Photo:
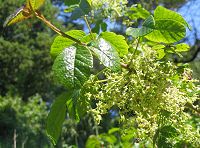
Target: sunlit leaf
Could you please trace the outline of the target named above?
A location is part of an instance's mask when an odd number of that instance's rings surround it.
[[[164,58],[164,57],[166,54],[164,49],[158,49],[157,52],[157,57],[160,61],[160,59]]]
[[[143,8],[141,4],[137,4],[137,6],[133,5],[132,5],[127,13],[129,14],[128,17],[133,20],[140,19],[138,18],[146,19],[150,14],[150,12]]]
[[[177,42],[184,38],[186,33],[186,28],[185,26],[187,25],[185,20],[183,19],[181,15],[173,11],[167,9],[163,7],[159,6],[160,7],[157,7],[154,13],[155,24],[155,28],[154,29],[151,33],[146,35],[145,37],[149,40],[156,42],[171,43]]]
[[[155,22],[154,19],[152,15],[150,15],[144,22],[141,28],[133,28],[131,27],[127,28],[126,33],[128,35],[130,35],[136,38],[139,37],[144,36],[150,33],[154,30],[155,26]]]
[[[70,46],[66,48],[59,54],[55,60],[53,65],[53,69],[54,75],[57,81],[64,86],[68,88],[78,88],[82,87],[84,83],[88,78],[90,75],[90,70],[93,66],[93,58],[89,50],[85,47],[78,45],[74,45],[76,46]]]
[[[96,39],[98,35],[95,33],[91,33],[93,34],[89,34],[80,39],[81,42],[85,43],[89,43],[94,40],[96,40]]]
[[[124,55],[128,54],[128,49],[129,47],[125,40],[125,37],[121,35],[118,35],[113,32],[103,32],[99,35],[113,46],[111,47],[114,47],[120,56],[124,56]]]
[[[162,6],[158,6],[155,10],[154,14],[155,20],[169,20],[176,21],[187,27],[191,30],[191,27],[180,14],[174,11],[167,9]]]
[[[6,20],[3,26],[5,27],[11,25],[22,21],[29,18],[30,16],[31,18],[31,14],[32,14],[30,10],[31,9],[29,9],[24,6],[22,6],[22,7],[16,10],[15,13],[11,14]]]
[[[50,53],[53,58],[56,58],[60,53],[61,52],[66,48],[75,43],[75,42],[67,38],[61,36],[57,36],[54,40],[53,44],[51,45],[51,49]],[[71,36],[77,39],[80,39],[84,37],[85,35],[85,33],[81,30],[71,30],[67,32],[65,32],[66,34]]]
[[[114,71],[119,71],[121,67],[120,66],[120,59],[118,54],[114,47],[108,42],[104,39],[103,38],[99,38],[98,40],[93,42],[92,44],[93,47],[90,48],[96,55],[104,66],[108,67]]]
[[[27,2],[26,7],[31,8],[34,10],[37,10],[44,5],[45,1],[46,0],[27,0]]]
[[[91,135],[87,140],[85,147],[88,148],[101,148],[101,144],[98,138],[99,137],[97,137],[93,135]]]
[[[159,44],[154,46],[153,45],[152,49],[156,50],[165,48],[165,45]]]
[[[109,128],[108,134],[112,134],[116,132],[119,132],[120,130],[120,128],[111,128],[110,130]]]
[[[172,43],[177,42],[184,38],[186,33],[185,27],[181,24],[175,21],[158,20],[160,21],[156,21],[156,25],[154,31],[152,31],[149,35],[148,33],[145,37],[149,40],[156,42],[168,43]]]
[[[114,144],[117,140],[117,139],[114,135],[104,134],[104,133],[99,136],[102,140],[107,142],[111,144]]]
[[[175,47],[175,51],[178,52],[185,52],[190,50],[190,46],[188,44],[182,43],[181,44],[177,44]]]

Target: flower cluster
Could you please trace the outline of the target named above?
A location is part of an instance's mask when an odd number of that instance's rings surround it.
[[[94,0],[92,1],[92,5],[94,12],[94,13],[98,13],[98,15],[96,14],[93,16],[98,16],[98,18],[100,14],[101,15],[106,18],[108,17],[112,19],[111,20],[122,16],[125,8],[126,8],[126,4],[129,2],[126,0]]]
[[[196,81],[191,78],[191,70],[187,68],[181,68],[175,65],[171,62],[161,61],[157,61],[155,52],[147,48],[141,54],[136,56],[131,60],[132,55],[129,55],[123,60],[130,63],[129,69],[122,70],[120,73],[114,73],[107,69],[104,73],[106,79],[100,80],[95,75],[88,81],[86,85],[91,91],[85,94],[90,100],[95,100],[96,104],[91,110],[95,117],[98,123],[101,121],[101,115],[107,113],[111,108],[115,107],[120,115],[122,123],[126,123],[125,120],[130,121],[134,120],[135,124],[133,126],[137,132],[137,136],[141,141],[146,139],[149,137],[153,138],[159,130],[161,131],[170,126],[172,130],[177,131],[176,142],[172,141],[174,137],[167,136],[165,140],[177,145],[177,138],[180,141],[184,139],[197,145],[200,144],[198,141],[199,136],[199,132],[187,123],[191,118],[190,114],[187,111],[186,104],[191,104],[198,99],[198,89],[194,82]],[[187,130],[183,128],[187,126]]]

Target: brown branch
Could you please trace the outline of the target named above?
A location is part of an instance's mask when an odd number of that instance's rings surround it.
[[[49,21],[38,11],[34,11],[35,14],[37,18],[38,18],[43,21],[43,22],[53,30],[60,35],[73,41],[81,45],[86,46],[86,44],[81,42],[81,41],[71,36],[66,34],[56,27]]]

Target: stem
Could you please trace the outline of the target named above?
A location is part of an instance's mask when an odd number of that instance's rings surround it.
[[[56,27],[49,21],[38,11],[34,11],[35,14],[37,18],[39,18],[41,20],[49,27],[54,31],[60,35],[73,41],[81,45],[85,46],[87,45],[83,43],[79,40],[71,36],[66,34]]]
[[[86,15],[85,14],[84,19],[89,30],[90,34],[92,38],[90,39],[94,40],[94,39],[91,28],[87,19]]]
[[[136,47],[133,53],[133,56],[135,54],[137,50],[139,45],[140,37],[139,37],[137,41]]]
[[[78,139],[76,134],[75,136],[75,141],[77,148],[78,146]]]
[[[102,80],[96,81],[96,83],[101,83],[109,81],[107,80],[109,79],[104,79]]]
[[[121,67],[126,68],[124,69],[129,69],[128,66],[129,65],[121,62],[120,63]]]
[[[98,138],[99,133],[98,129],[98,125],[97,124],[95,120],[95,133]]]
[[[129,64],[128,63],[128,67],[129,67],[133,60],[135,54],[138,48],[140,40],[140,36],[137,41],[136,47],[131,57],[131,60]]]
[[[190,103],[186,103],[185,106],[191,109],[192,110],[193,110],[199,114],[200,116],[200,110],[196,108]]]
[[[14,129],[13,142],[13,148],[16,148],[16,140],[17,138],[16,129]]]

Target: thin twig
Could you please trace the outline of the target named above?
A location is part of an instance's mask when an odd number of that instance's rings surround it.
[[[135,54],[138,48],[140,40],[140,36],[137,41],[136,47],[131,57],[131,60],[129,64],[128,63],[128,67],[129,67],[133,60]]]
[[[59,29],[55,26],[48,20],[38,11],[36,9],[36,11],[33,9],[31,4],[29,0],[30,9],[35,16],[41,20],[49,27],[53,30],[60,35],[73,41],[81,45],[86,46],[86,44],[81,42],[81,41],[71,36],[66,34]]]
[[[85,14],[84,19],[85,21],[90,33],[92,41],[93,40],[96,38],[94,38],[93,35],[91,28],[87,19],[86,15]]]
[[[66,34],[56,27],[42,15],[40,12],[36,11],[35,12],[36,17],[43,21],[43,22],[53,30],[60,35],[73,41],[81,45],[86,46],[86,44],[81,42],[81,41],[71,36]]]

